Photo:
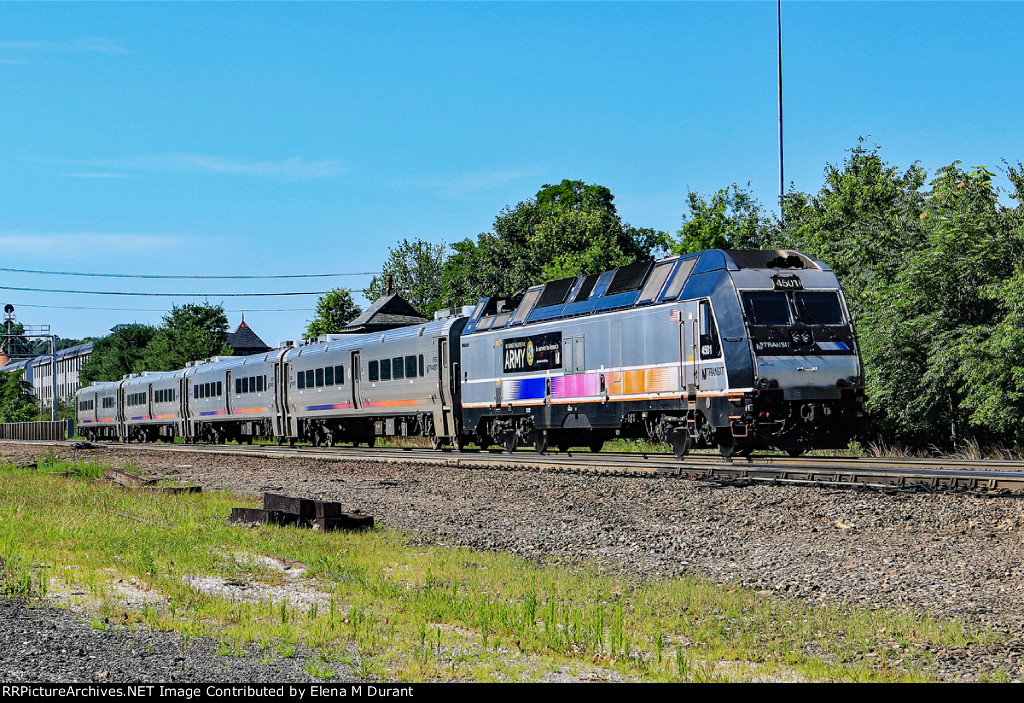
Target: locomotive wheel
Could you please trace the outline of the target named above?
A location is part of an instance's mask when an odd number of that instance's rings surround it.
[[[682,430],[670,434],[668,439],[676,458],[682,460],[689,452],[692,444],[692,440],[688,432]]]
[[[558,451],[562,453],[568,453],[571,447],[569,443],[563,441],[557,444]]]
[[[730,433],[720,432],[718,445],[720,454],[726,459],[730,459],[737,455],[738,446],[735,439]]]
[[[485,450],[489,447],[494,443],[493,439],[489,435],[482,433],[477,435],[476,440],[476,444],[481,448],[479,449]]]
[[[601,452],[606,441],[598,439],[595,439],[590,442],[588,446],[589,450],[594,453]]]
[[[791,457],[799,457],[804,453],[804,449],[800,448],[796,448],[792,449],[786,449],[787,454]]]
[[[433,450],[438,450],[447,443],[445,439],[434,434],[429,437],[430,445]]]
[[[505,451],[511,453],[515,452],[518,446],[518,437],[517,433],[513,431],[505,435],[499,439],[499,443]]]
[[[548,447],[548,438],[546,433],[542,430],[535,430],[532,434],[532,440],[535,451],[539,454],[544,454]]]

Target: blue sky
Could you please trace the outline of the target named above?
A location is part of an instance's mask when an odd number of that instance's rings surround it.
[[[610,187],[623,218],[636,226],[678,230],[688,189],[707,193],[739,182],[773,208],[778,190],[776,3],[528,3],[181,3],[177,4],[9,3],[0,6],[0,267],[99,273],[205,275],[341,273],[378,271],[390,247],[403,237],[452,242],[489,230],[500,209],[531,197],[544,184],[571,178]],[[903,168],[917,160],[930,172],[955,160],[993,168],[1023,158],[1024,3],[783,3],[786,177],[798,190],[817,191],[826,163],[840,163],[859,136],[869,135],[889,161]],[[224,293],[314,291],[341,285],[362,289],[370,276],[252,281],[152,280],[50,276],[0,272],[2,286],[83,290],[201,293],[247,320],[269,345],[301,335],[316,297],[236,298]],[[163,311],[196,298],[93,296],[0,290],[24,324],[48,324],[63,337],[99,335],[121,321],[159,322]],[[32,305],[149,310],[70,310]]]

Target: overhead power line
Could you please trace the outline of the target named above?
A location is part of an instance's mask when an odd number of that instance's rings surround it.
[[[0,272],[91,277],[129,278],[152,279],[207,280],[213,279],[220,280],[247,279],[291,279],[376,275],[380,272],[355,272],[308,274],[252,275],[166,275],[144,274],[105,273],[67,272],[4,268],[0,268]]]
[[[155,309],[122,308],[112,307],[70,306],[48,305],[17,303],[16,306],[20,308],[39,308],[69,310],[108,311],[143,312],[155,312],[164,313],[168,312],[165,308]],[[270,309],[247,308],[245,309],[226,309],[225,312],[232,313],[272,313],[295,312],[310,312],[310,308]]]
[[[289,292],[251,293],[173,293],[139,292],[88,291],[0,286],[1,290],[73,294],[132,296],[161,297],[195,297],[206,298],[229,297],[263,297],[323,295],[330,291]],[[358,289],[342,289],[351,292],[358,292]]]

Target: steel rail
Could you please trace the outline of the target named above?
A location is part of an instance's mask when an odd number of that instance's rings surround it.
[[[540,455],[532,451],[469,450],[380,447],[372,448],[247,445],[93,443],[25,441],[33,444],[94,446],[114,449],[202,453],[261,458],[293,459],[298,457],[336,461],[346,460],[391,462],[400,461],[468,468],[546,471],[596,475],[672,477],[736,486],[762,484],[852,488],[898,492],[947,492],[983,495],[1024,497],[1024,470],[1010,470],[1010,465],[1022,466],[1021,462],[1005,462],[929,459],[861,459],[818,457],[770,457],[730,462],[711,454],[692,454],[683,462],[668,454],[572,452]],[[993,468],[993,462],[1006,468]]]

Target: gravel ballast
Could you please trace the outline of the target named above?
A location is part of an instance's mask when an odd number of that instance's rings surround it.
[[[899,497],[848,490],[769,486],[723,488],[671,478],[637,478],[461,468],[443,465],[358,460],[338,461],[309,457],[263,458],[126,449],[74,449],[66,445],[53,449],[61,458],[98,460],[122,467],[128,458],[146,473],[252,496],[270,492],[341,502],[344,508],[373,515],[377,525],[397,528],[442,544],[503,551],[573,563],[586,559],[635,578],[654,579],[685,573],[816,603],[833,602],[867,608],[896,607],[934,615],[962,617],[1007,634],[1004,644],[934,652],[935,671],[946,680],[971,681],[999,672],[1021,680],[1024,648],[1024,503],[1020,499],[920,494]],[[8,681],[90,681],[99,679],[137,681],[313,681],[303,670],[304,655],[268,663],[263,655],[227,658],[203,653],[208,644],[192,641],[185,647],[170,633],[98,631],[76,614],[0,600],[0,668]],[[37,460],[42,448],[30,444],[0,443],[0,454],[20,464]]]

